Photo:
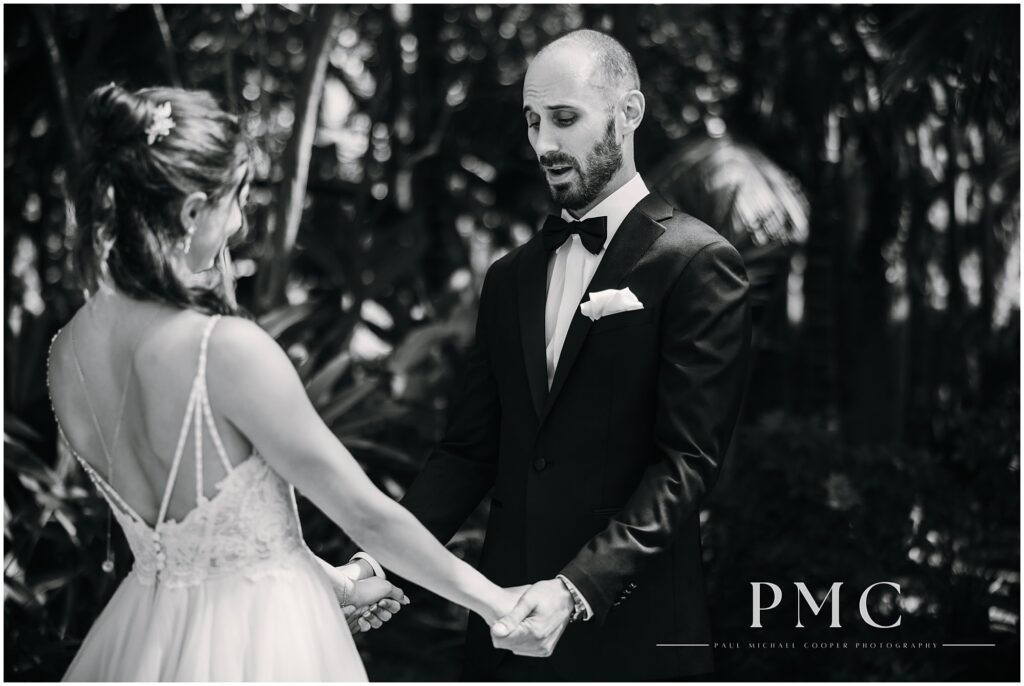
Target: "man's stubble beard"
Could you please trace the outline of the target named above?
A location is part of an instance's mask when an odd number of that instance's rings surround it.
[[[578,210],[588,206],[597,198],[622,165],[622,150],[615,140],[614,119],[609,119],[605,134],[587,155],[585,172],[574,159],[573,165],[579,177],[576,182],[561,187],[549,186],[549,191],[554,202],[568,210]]]

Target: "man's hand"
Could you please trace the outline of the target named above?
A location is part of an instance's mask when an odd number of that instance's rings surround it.
[[[399,612],[402,606],[410,602],[401,589],[387,581],[376,577],[361,579],[362,575],[360,568],[355,562],[347,565],[327,570],[337,599],[347,620],[350,630],[353,634],[377,629]]]
[[[552,654],[571,617],[574,607],[573,599],[565,585],[557,578],[536,583],[527,590],[510,613],[495,623],[491,628],[492,641],[495,648],[510,650],[518,655],[537,657],[547,657]]]

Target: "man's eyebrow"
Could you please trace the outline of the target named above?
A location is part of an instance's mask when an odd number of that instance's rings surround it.
[[[548,105],[543,108],[552,111],[563,109],[576,109],[577,106],[569,104],[557,104],[553,105]],[[534,111],[529,105],[525,105],[523,109],[524,113],[530,113]]]

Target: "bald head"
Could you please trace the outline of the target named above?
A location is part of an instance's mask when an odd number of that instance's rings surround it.
[[[587,80],[592,85],[610,89],[618,94],[631,90],[639,90],[640,82],[635,60],[620,42],[608,35],[597,31],[581,29],[569,33],[557,39],[543,48],[536,56],[534,62],[540,63],[550,59],[568,58],[587,71]]]

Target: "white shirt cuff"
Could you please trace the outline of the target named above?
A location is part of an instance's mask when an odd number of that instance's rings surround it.
[[[386,577],[385,572],[378,562],[371,556],[367,553],[361,551],[354,554],[350,560],[350,563],[358,559],[363,559],[372,569],[375,576],[385,580]]]
[[[562,574],[556,576],[582,599],[585,612],[584,614],[583,621],[588,621],[594,616],[590,605],[586,598],[579,590],[572,581]]]

